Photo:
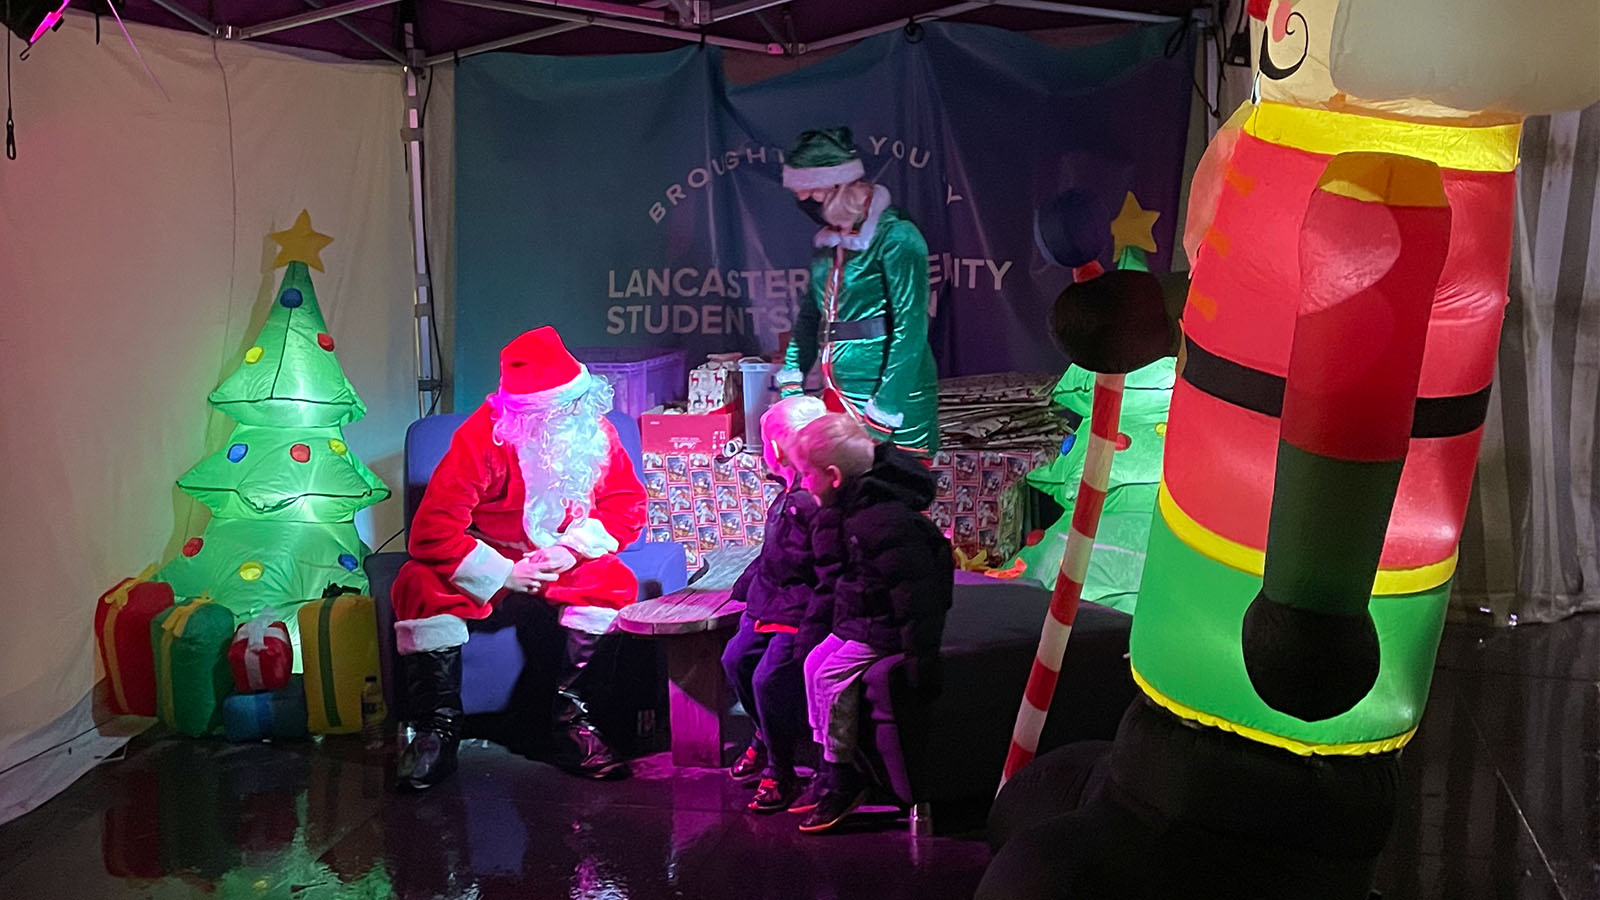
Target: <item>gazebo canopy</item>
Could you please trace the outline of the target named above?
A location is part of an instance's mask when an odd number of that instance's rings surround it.
[[[258,41],[328,52],[345,58],[406,60],[407,23],[412,43],[430,64],[495,49],[561,55],[653,52],[702,41],[741,51],[790,56],[838,45],[920,20],[946,19],[1028,31],[1111,19],[1140,22],[1175,21],[1208,4],[1205,0],[1097,0],[1088,4],[1025,0],[657,0],[273,0],[116,0],[117,9],[126,20],[202,32],[225,39]],[[55,0],[13,0],[13,27],[26,38],[42,18],[59,5]],[[73,0],[66,7],[94,13],[108,13],[107,0]]]

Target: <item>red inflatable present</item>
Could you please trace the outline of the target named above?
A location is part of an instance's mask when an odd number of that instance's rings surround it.
[[[279,690],[287,685],[292,669],[293,651],[285,623],[263,615],[240,626],[229,649],[228,656],[237,690],[240,694]]]
[[[149,716],[156,716],[156,683],[150,631],[151,620],[174,604],[174,592],[169,584],[149,581],[157,567],[151,565],[140,576],[124,579],[100,598],[96,606],[94,623],[97,649],[106,676],[111,709],[116,713]]]

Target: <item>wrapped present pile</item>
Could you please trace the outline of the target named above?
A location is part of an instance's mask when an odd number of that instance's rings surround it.
[[[309,731],[324,734],[349,733],[362,730],[364,701],[372,704],[379,693],[378,637],[374,601],[348,587],[332,584],[322,597],[296,605],[305,677],[293,675],[294,649],[288,625],[268,611],[240,624],[232,610],[206,595],[190,599],[176,599],[171,583],[153,581],[154,565],[139,576],[125,579],[100,598],[95,617],[96,646],[107,677],[111,708],[118,713],[156,717],[176,731],[195,738],[221,734],[234,741],[304,737]],[[379,722],[385,716],[380,704],[366,718]]]
[[[1051,460],[1055,451],[1042,449],[987,451],[954,449],[937,451],[930,468],[936,480],[936,495],[928,513],[940,530],[950,539],[961,568],[977,570],[1000,568],[1018,551],[1027,528],[1026,474]]]
[[[940,449],[931,467],[937,481],[937,494],[929,514],[951,540],[963,569],[1001,568],[1022,547],[1023,537],[1034,524],[1027,521],[1030,505],[1026,500],[1026,475],[1054,459],[1072,429],[1051,392],[1060,376],[1050,374],[1001,373],[944,379],[939,384]]]
[[[684,546],[688,561],[693,567],[703,562],[706,554],[727,547],[755,546],[763,541],[766,510],[779,491],[778,484],[766,478],[766,470],[758,454],[744,452],[721,456],[708,451],[675,448],[670,442],[655,445],[647,438],[643,456],[644,470],[641,476],[647,493],[647,540],[654,542],[677,542]]]
[[[1051,393],[1059,376],[1008,373],[948,379],[940,383],[941,450],[931,462],[938,492],[928,514],[951,540],[962,566],[973,569],[1000,568],[1017,552],[1029,527],[1026,475],[1054,459],[1070,429]],[[689,410],[656,409],[642,417],[643,479],[648,496],[648,541],[681,543],[691,566],[700,564],[708,553],[725,548],[752,546],[762,541],[766,508],[780,488],[767,475],[759,455],[740,448],[737,406],[718,408],[715,403],[736,401],[737,366],[726,368],[716,358],[691,373]]]

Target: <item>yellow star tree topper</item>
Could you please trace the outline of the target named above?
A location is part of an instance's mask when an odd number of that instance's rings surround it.
[[[334,241],[331,237],[314,231],[307,211],[301,210],[292,228],[272,233],[268,236],[280,246],[273,268],[283,267],[294,261],[303,262],[320,272],[325,272],[319,252]]]
[[[1141,208],[1133,192],[1127,192],[1120,212],[1110,226],[1114,242],[1113,259],[1119,259],[1124,248],[1131,246],[1140,248],[1151,253],[1157,252],[1157,245],[1153,235],[1153,227],[1160,214],[1158,210],[1146,210]]]

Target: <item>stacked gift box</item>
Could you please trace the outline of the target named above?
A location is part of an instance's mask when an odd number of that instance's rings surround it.
[[[767,478],[761,459],[753,453],[741,452],[726,457],[702,451],[668,451],[645,449],[643,479],[648,497],[648,540],[655,542],[677,542],[684,546],[689,564],[700,565],[707,553],[723,548],[758,544],[763,540],[766,509],[780,488]]]
[[[976,567],[1002,567],[1021,547],[1026,525],[1026,473],[1049,460],[1055,454],[1045,449],[996,451],[957,450],[937,451],[930,467],[936,481],[936,497],[929,510],[929,515],[958,551]]]

